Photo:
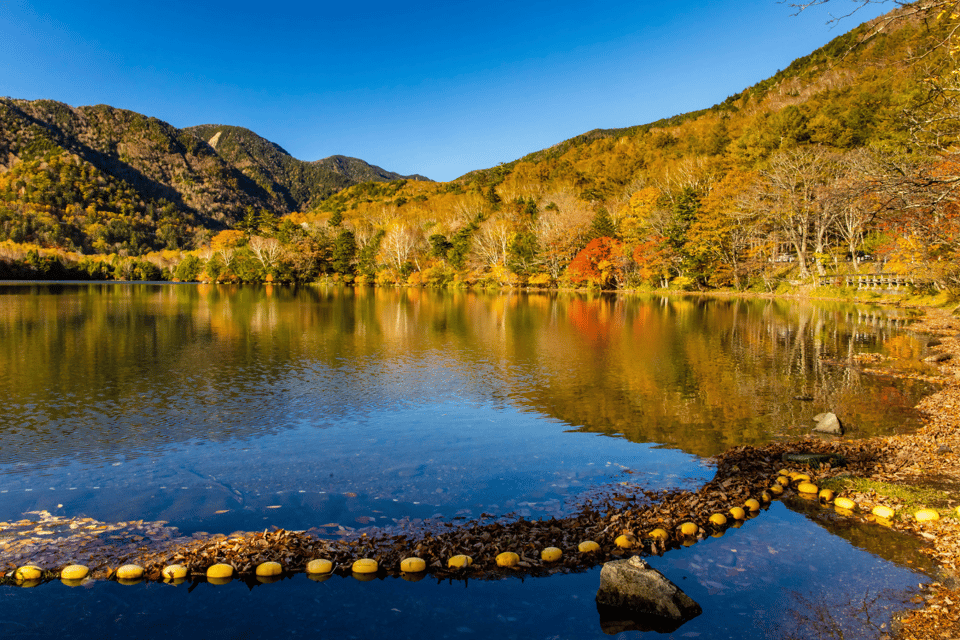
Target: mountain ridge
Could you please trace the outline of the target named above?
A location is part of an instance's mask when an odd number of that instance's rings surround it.
[[[254,211],[266,210],[278,216],[306,209],[345,188],[364,181],[389,181],[409,178],[346,156],[311,162],[294,159],[280,146],[244,128],[224,125],[204,125],[179,129],[160,119],[110,105],[72,106],[58,101],[0,98],[0,175],[7,183],[0,201],[0,239],[57,246],[85,253],[122,251],[135,254],[164,248],[177,249],[199,246],[213,232],[234,226]],[[114,229],[93,239],[87,228],[96,224]],[[165,239],[159,238],[165,217],[169,225]]]

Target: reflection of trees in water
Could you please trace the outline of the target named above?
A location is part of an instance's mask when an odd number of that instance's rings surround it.
[[[859,375],[857,368],[828,364],[865,348],[876,348],[893,329],[881,323],[865,323],[851,307],[773,301],[654,299],[652,304],[610,299],[598,301],[586,322],[581,309],[559,298],[556,302],[578,318],[567,327],[558,324],[542,331],[539,368],[555,370],[545,385],[528,395],[527,400],[545,412],[588,430],[623,434],[631,440],[668,443],[705,456],[739,444],[766,442],[771,431],[797,435],[809,430],[813,413],[832,408],[866,432],[889,428],[889,398],[915,399],[917,391],[888,393],[887,402],[874,402],[884,386],[909,387],[908,383],[879,381]],[[813,394],[814,402],[800,402],[794,396]],[[615,312],[621,315],[610,322],[604,318]],[[588,326],[585,339],[574,335]],[[569,364],[566,371],[558,370],[555,363]]]
[[[253,287],[200,285],[166,286],[109,284],[35,289],[27,296],[0,289],[0,390],[8,400],[0,461],[150,450],[179,440],[244,438],[301,424],[323,426],[430,399],[504,402],[552,416],[584,429],[624,435],[634,441],[668,443],[701,455],[768,438],[771,429],[808,423],[810,415],[828,407],[878,414],[883,410],[854,368],[828,365],[827,360],[850,360],[857,349],[876,347],[893,332],[879,316],[866,323],[854,308],[844,305],[682,298],[435,292],[422,290]],[[815,403],[798,403],[791,397],[812,392]]]
[[[882,637],[891,617],[892,610],[901,610],[909,606],[903,594],[891,589],[885,589],[875,592],[867,591],[861,595],[826,598],[822,593],[812,593],[805,595],[796,591],[789,591],[790,603],[786,609],[793,620],[793,625],[782,624],[766,633],[771,637],[779,637],[788,640],[841,640],[872,639]]]

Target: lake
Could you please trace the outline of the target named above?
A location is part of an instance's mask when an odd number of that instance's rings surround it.
[[[923,382],[865,374],[852,355],[867,352],[892,358],[893,366],[919,369],[926,342],[909,333],[904,311],[834,303],[648,296],[447,292],[414,289],[135,284],[0,283],[0,522],[39,510],[106,521],[163,520],[187,534],[281,527],[339,537],[426,521],[461,522],[485,515],[534,518],[566,515],[592,491],[627,481],[649,489],[697,487],[714,475],[708,457],[734,446],[796,438],[809,432],[814,414],[833,409],[856,437],[911,431],[920,423],[911,408],[929,389]],[[173,611],[181,611],[184,628],[204,624],[213,611],[227,611],[237,634],[278,625],[292,632],[320,628],[333,637],[348,637],[352,627],[338,617],[359,615],[368,606],[380,613],[354,628],[356,637],[368,637],[388,621],[397,637],[450,636],[580,637],[603,636],[593,603],[598,570],[569,576],[463,584],[389,579],[366,585],[338,577],[318,585],[303,576],[251,590],[239,583],[218,589],[98,583],[75,591],[51,582],[33,590],[0,588],[0,633],[37,637],[61,616],[77,616],[97,625],[113,619],[116,634],[158,638]],[[740,637],[745,629],[785,628],[798,618],[783,603],[793,592],[798,603],[863,594],[882,583],[898,593],[927,580],[912,567],[916,544],[884,531],[872,536],[885,542],[869,549],[844,537],[845,524],[778,503],[760,517],[720,538],[651,561],[702,604],[706,613],[677,631],[704,637]],[[33,610],[38,624],[21,626],[9,612]],[[541,623],[538,611],[554,611],[553,624]],[[725,626],[717,616],[739,616]],[[899,595],[877,601],[888,607]]]

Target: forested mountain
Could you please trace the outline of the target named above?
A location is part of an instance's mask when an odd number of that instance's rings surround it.
[[[315,207],[325,198],[353,184],[370,181],[384,182],[403,179],[429,180],[421,175],[405,176],[385,170],[359,159],[337,155],[311,162],[296,159],[278,145],[263,138],[245,128],[221,125],[201,125],[184,129],[185,132],[194,133],[209,144],[219,156],[253,180],[273,197],[272,207],[275,212],[283,214]]]
[[[364,180],[394,180],[402,177],[356,159],[337,156],[316,162],[297,161],[278,146],[243,128],[207,125],[180,130],[158,119],[103,105],[76,108],[50,100],[27,101],[0,98],[0,239],[85,253],[138,255],[157,249],[185,249],[200,246],[219,230],[234,227],[253,212],[267,211],[276,216],[298,211],[348,186]]]
[[[954,33],[960,33],[960,13],[932,11],[933,3],[909,5],[854,29],[774,75],[706,109],[623,129],[596,129],[501,166],[471,172],[448,184],[399,179],[368,165],[337,157],[306,164],[293,159],[281,148],[244,129],[209,125],[178,131],[158,121],[104,107],[73,110],[58,103],[3,101],[4,137],[11,117],[20,133],[0,151],[8,169],[0,177],[0,231],[22,223],[24,211],[65,221],[64,206],[106,192],[119,194],[118,212],[143,224],[145,241],[124,247],[132,255],[145,247],[190,248],[179,229],[201,226],[221,233],[192,236],[197,251],[150,259],[157,268],[180,279],[310,281],[322,276],[348,281],[425,285],[712,288],[727,287],[773,290],[787,282],[815,284],[833,275],[883,270],[897,272],[939,288],[960,289],[960,233],[956,185],[960,185],[960,87]],[[66,246],[51,223],[49,232],[32,231],[20,237],[41,245],[107,252],[122,247],[112,235],[96,245],[81,238]],[[77,197],[59,187],[67,180],[91,185]]]
[[[884,269],[907,274],[940,287],[960,286],[960,272],[950,270],[957,248],[955,146],[960,129],[953,37],[960,15],[930,11],[928,5],[911,5],[857,27],[763,81],[706,109],[623,129],[596,129],[495,168],[473,171],[448,184],[407,184],[400,190],[354,186],[324,201],[309,220],[344,219],[373,261],[358,259],[357,270],[382,281],[463,282],[499,286],[555,284],[607,288],[640,287],[708,288],[726,286],[772,290],[786,282],[819,282],[815,277]]]

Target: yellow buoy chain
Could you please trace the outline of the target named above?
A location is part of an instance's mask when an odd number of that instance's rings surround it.
[[[772,485],[756,498],[749,498],[740,506],[732,506],[727,513],[712,513],[705,522],[687,521],[673,527],[673,535],[665,528],[654,528],[641,537],[631,531],[621,531],[613,541],[613,549],[606,553],[617,555],[631,549],[650,550],[661,554],[673,538],[673,545],[691,546],[706,536],[721,537],[726,528],[739,528],[745,520],[756,516],[760,509],[788,490],[795,490],[798,495],[817,500],[826,507],[832,506],[839,513],[847,515],[857,511],[857,503],[846,497],[838,497],[831,489],[820,489],[807,474],[783,469],[778,472]],[[30,587],[56,576],[57,571],[46,571],[39,566],[27,564],[5,575],[21,586]],[[380,570],[379,562],[372,558],[360,558],[349,565],[351,573],[359,580],[374,579]],[[84,565],[72,564],[60,569],[59,576],[67,586],[79,586],[90,574],[90,569]],[[415,582],[428,568],[427,561],[412,555],[399,562],[399,572]],[[306,563],[305,572],[314,580],[323,580],[335,571],[336,565],[330,559],[318,558]],[[233,564],[215,563],[205,570],[206,579],[213,584],[223,584],[230,581],[236,572]],[[131,584],[139,582],[145,577],[145,568],[134,564],[126,564],[109,573],[121,583]],[[495,556],[496,566],[502,568],[530,567],[533,561],[513,551],[503,551]],[[267,561],[255,566],[255,575],[262,581],[272,581],[285,572],[284,567],[279,562]],[[169,564],[162,569],[160,576],[164,581],[178,583],[186,580],[191,570],[182,564]],[[446,564],[448,569],[460,571],[471,567],[475,561],[470,555],[458,554],[450,557]],[[540,551],[540,560],[546,564],[560,562],[564,555],[564,550],[550,545]],[[889,521],[897,515],[889,506],[877,505],[870,512],[877,522],[890,526]],[[584,540],[577,545],[577,551],[583,556],[602,552],[601,544],[593,540]],[[912,514],[918,523],[937,521],[940,517],[940,511],[923,508]]]

